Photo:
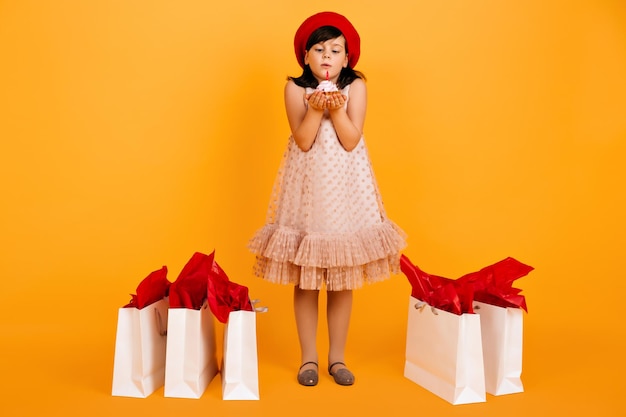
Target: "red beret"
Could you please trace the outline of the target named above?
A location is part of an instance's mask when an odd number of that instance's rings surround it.
[[[294,46],[296,57],[300,66],[304,68],[304,57],[306,50],[306,43],[313,32],[323,26],[333,26],[340,30],[345,38],[347,47],[349,54],[349,67],[354,68],[360,56],[360,38],[358,33],[352,24],[344,16],[334,12],[321,12],[307,18],[301,25],[296,32],[294,39]]]

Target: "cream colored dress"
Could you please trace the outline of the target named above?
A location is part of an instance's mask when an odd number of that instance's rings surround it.
[[[348,290],[388,278],[391,273],[398,273],[400,252],[406,245],[404,232],[387,218],[363,138],[350,153],[341,146],[329,116],[325,113],[313,145],[308,152],[301,151],[291,136],[281,163],[273,189],[265,224],[250,241],[248,247],[256,256],[255,274],[272,282],[297,285],[303,289],[319,290],[324,286],[330,291]],[[343,95],[349,96],[349,85],[342,90]]]

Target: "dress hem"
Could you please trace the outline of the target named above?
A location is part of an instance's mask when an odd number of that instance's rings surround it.
[[[352,235],[330,234],[307,234],[273,224],[266,224],[250,241],[248,247],[250,251],[257,255],[254,269],[255,275],[272,283],[297,285],[301,288],[318,290],[325,286],[330,291],[356,289],[364,285],[386,280],[392,275],[400,272],[399,264],[400,252],[406,245],[404,232],[389,219],[379,224]]]

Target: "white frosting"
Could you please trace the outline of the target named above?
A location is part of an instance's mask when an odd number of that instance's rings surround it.
[[[339,91],[339,90],[336,84],[328,80],[324,80],[319,83],[319,84],[316,89],[320,91],[327,92],[334,92]]]

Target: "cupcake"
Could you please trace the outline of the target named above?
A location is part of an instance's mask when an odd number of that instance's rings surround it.
[[[329,75],[327,71],[326,76],[326,80],[321,81],[318,85],[316,89],[317,91],[321,91],[326,93],[337,92],[339,91],[337,85],[333,82],[329,80]]]
[[[325,81],[320,82],[317,87],[316,90],[321,91],[327,93],[340,91],[339,90],[337,86],[334,82],[327,80],[323,80]]]

